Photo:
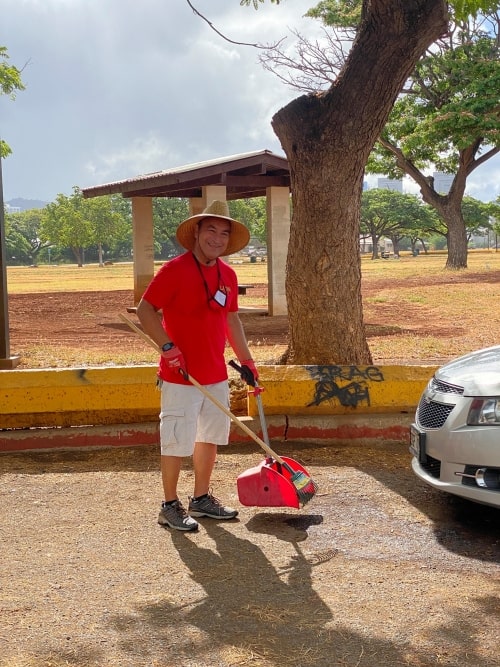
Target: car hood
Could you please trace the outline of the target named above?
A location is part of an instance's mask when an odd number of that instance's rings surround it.
[[[476,351],[458,358],[441,367],[435,374],[436,379],[451,384],[463,387],[465,396],[500,396],[500,345]]]

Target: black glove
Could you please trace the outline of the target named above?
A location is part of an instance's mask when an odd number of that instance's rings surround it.
[[[250,386],[255,387],[258,380],[258,373],[254,363],[252,359],[248,360],[240,366],[233,360],[229,362],[229,365],[239,372],[241,378],[246,384]]]

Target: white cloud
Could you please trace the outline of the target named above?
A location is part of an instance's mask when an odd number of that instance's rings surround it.
[[[229,43],[217,34],[181,0],[2,0],[2,34],[12,63],[20,67],[27,63],[22,75],[27,89],[19,93],[15,102],[0,96],[1,135],[15,151],[3,164],[4,199],[19,197],[52,201],[59,192],[70,193],[74,184],[84,187],[217,157],[266,148],[281,153],[281,148],[271,126],[272,116],[297,94],[260,66],[256,49]],[[319,35],[320,25],[302,16],[313,3],[309,0],[293,0],[276,6],[267,1],[257,9],[241,7],[236,0],[193,0],[193,4],[222,33],[232,40],[250,43],[274,43],[288,34],[289,27],[311,35]],[[491,178],[485,165],[474,187],[483,192],[489,180],[498,195],[498,167]]]

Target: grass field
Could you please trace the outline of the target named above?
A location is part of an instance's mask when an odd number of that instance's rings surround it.
[[[100,267],[96,264],[89,264],[79,268],[75,265],[40,265],[36,267],[7,267],[7,281],[9,293],[16,294],[42,293],[74,291],[107,291],[133,289],[133,263],[118,263],[107,266]],[[236,264],[232,267],[236,270],[240,284],[246,284],[267,283],[267,263],[251,263],[247,261],[242,264]],[[161,263],[155,263],[155,271],[160,268]]]
[[[415,257],[403,255],[400,260],[362,260],[362,282],[364,317],[369,345],[375,364],[440,364],[449,359],[479,348],[500,343],[500,252],[476,251],[469,253],[468,269],[454,272],[445,270],[446,255],[442,254]],[[72,322],[75,318],[79,327],[87,328],[98,321],[107,311],[98,305],[103,299],[97,293],[119,291],[127,306],[133,289],[133,267],[130,262],[102,267],[90,264],[80,268],[74,265],[27,267],[7,267],[8,293],[21,299],[24,295],[49,295],[36,303],[49,304],[49,315],[39,317],[28,299],[27,310],[11,310],[11,349],[22,356],[24,368],[58,367],[84,364],[91,365],[151,363],[151,357],[142,345],[117,349],[106,343],[99,348],[95,344],[85,347],[84,341],[74,338]],[[248,338],[256,359],[262,363],[274,363],[286,348],[287,324],[282,318],[267,318],[258,322]],[[268,265],[264,262],[247,262],[232,264],[241,284],[266,286]],[[240,306],[267,307],[266,289],[250,290],[240,298]],[[61,321],[61,312],[53,306],[59,295],[70,306],[71,320],[68,325]],[[52,326],[52,335],[41,340],[41,330],[55,313],[58,317]],[[263,331],[275,333],[273,345],[258,342]],[[65,292],[80,292],[80,296],[72,301],[64,297]],[[119,309],[112,297],[108,300],[110,312]],[[98,333],[107,330],[104,323],[93,330]]]
[[[7,267],[8,293],[44,293],[70,291],[105,291],[133,289],[133,263],[116,263],[102,268],[93,263],[79,268],[75,265],[41,265],[37,267]],[[427,256],[421,254],[418,258],[402,255],[400,260],[372,260],[368,257],[362,258],[362,275],[364,283],[380,279],[395,279],[396,286],[402,281],[424,275],[435,276],[443,273],[446,260],[445,254],[431,254]],[[236,263],[232,265],[237,274],[239,282],[243,284],[266,284],[268,264],[264,262],[251,263],[246,260],[242,264]],[[500,252],[472,251],[469,255],[467,272],[484,272],[500,270]],[[155,263],[155,271],[160,267],[162,263]]]

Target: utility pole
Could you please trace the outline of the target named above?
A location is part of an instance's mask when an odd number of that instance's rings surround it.
[[[14,368],[20,363],[20,356],[10,356],[9,327],[6,263],[5,226],[3,191],[2,168],[2,159],[0,156],[0,370],[10,370]]]

